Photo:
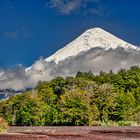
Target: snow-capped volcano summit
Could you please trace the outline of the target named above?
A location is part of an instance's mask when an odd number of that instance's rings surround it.
[[[59,50],[54,54],[46,59],[46,61],[53,61],[57,63],[70,57],[75,56],[80,53],[83,52],[85,52],[93,48],[99,47],[105,49],[105,50],[112,49],[116,49],[119,45],[119,47],[123,47],[125,49],[131,48],[133,49],[137,49],[137,47],[126,42],[111,34],[104,30],[100,28],[94,28],[86,31],[81,35],[70,43],[63,48]]]

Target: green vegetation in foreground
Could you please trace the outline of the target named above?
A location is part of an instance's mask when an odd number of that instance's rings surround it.
[[[67,78],[58,77],[49,82],[39,82],[34,90],[12,97],[7,100],[0,102],[0,116],[7,120],[8,124],[12,126],[16,125],[19,126],[30,126],[61,125],[98,125],[118,125],[122,126],[129,125],[139,125],[140,121],[140,67],[134,66],[128,70],[122,69],[115,74],[111,71],[108,73],[100,72],[100,75],[93,75],[92,72],[78,72],[75,77],[65,77]]]

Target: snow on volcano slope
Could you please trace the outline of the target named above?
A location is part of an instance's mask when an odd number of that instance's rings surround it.
[[[111,49],[109,48],[115,49],[119,46],[123,47],[125,49],[138,49],[137,47],[126,42],[120,39],[104,30],[100,28],[94,28],[86,31],[76,39],[69,44],[67,45],[63,48],[59,50],[54,54],[46,59],[47,62],[52,61],[54,61],[57,65],[57,63],[70,57],[75,56],[80,53],[83,52],[85,52],[93,48],[100,47],[106,50]]]

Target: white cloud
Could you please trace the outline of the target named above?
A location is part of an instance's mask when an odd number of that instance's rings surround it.
[[[83,10],[86,10],[88,2],[89,3],[97,3],[102,0],[49,0],[51,1],[47,1],[46,4],[46,8],[50,7],[51,8],[55,9],[62,14],[65,15],[72,14],[70,13],[76,12],[81,10],[84,11],[84,13],[87,13],[92,10],[94,8],[90,8],[87,10],[88,12],[86,12]],[[92,14],[95,14],[100,15],[98,14],[102,15],[98,12],[100,12],[100,10],[97,6],[97,10],[95,7],[94,10],[92,12]]]
[[[67,1],[67,2],[63,0],[51,0],[50,3],[52,6],[52,8],[55,8],[63,14],[69,14],[74,11],[78,9],[81,5],[81,0],[71,1]]]
[[[82,53],[77,56],[58,63],[57,65],[54,61],[50,62],[46,62],[43,58],[37,61],[33,64],[31,69],[26,72],[24,68],[20,66],[15,68],[16,69],[11,70],[3,71],[5,70],[0,70],[0,89],[10,88],[17,89],[15,90],[23,89],[31,87],[34,87],[38,81],[48,81],[57,76],[71,76],[76,74],[79,70],[85,72],[85,71],[89,71],[91,70],[94,74],[98,74],[101,70],[107,72],[111,69],[116,72],[117,71],[121,68],[128,68],[135,65],[140,65],[140,59],[139,50],[137,53],[137,50],[133,50],[127,51],[123,49],[118,47],[118,48],[113,50],[111,49],[107,51],[101,48],[97,48],[89,50],[88,52]]]

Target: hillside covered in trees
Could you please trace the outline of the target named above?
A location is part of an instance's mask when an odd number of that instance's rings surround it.
[[[48,82],[38,82],[36,88],[32,90],[16,96],[11,97],[6,100],[0,101],[0,117],[6,119],[9,125],[26,126],[32,125],[33,126],[37,126],[52,125],[50,126],[59,125],[103,125],[112,125],[115,123],[119,125],[127,125],[131,122],[138,125],[140,122],[140,68],[136,66],[132,66],[129,70],[122,69],[116,73],[111,72],[107,73],[102,72],[101,71],[99,75],[95,75],[91,72],[78,72],[75,77],[65,77],[67,78],[58,77]]]

